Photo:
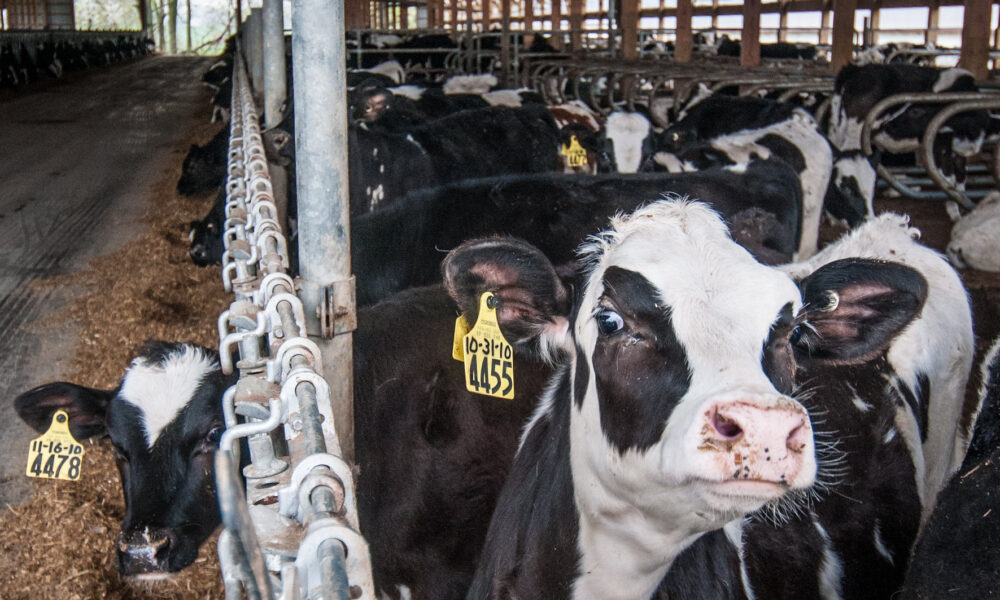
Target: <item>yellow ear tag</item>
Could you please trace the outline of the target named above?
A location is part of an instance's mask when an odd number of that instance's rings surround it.
[[[570,145],[561,145],[561,152],[566,158],[567,165],[570,167],[582,167],[587,166],[588,162],[586,150],[580,145],[575,135],[570,138]]]
[[[469,333],[470,329],[468,322],[464,315],[461,315],[456,319],[454,331],[452,356],[456,361],[464,362],[464,337]]]
[[[514,399],[514,387],[513,352],[511,345],[507,342],[499,328],[496,313],[496,302],[492,293],[487,292],[481,296],[478,319],[470,332],[463,337],[463,345],[466,386],[470,392],[506,399]]]
[[[74,439],[69,429],[69,421],[67,413],[59,409],[54,415],[49,429],[41,436],[32,440],[29,448],[26,475],[30,477],[75,481],[79,479],[84,449],[82,445]]]

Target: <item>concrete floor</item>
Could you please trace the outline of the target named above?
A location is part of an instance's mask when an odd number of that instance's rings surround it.
[[[26,325],[47,318],[78,291],[70,289],[31,290],[30,282],[81,269],[89,259],[116,250],[143,230],[139,220],[149,200],[149,186],[172,160],[171,151],[181,142],[193,123],[208,118],[211,93],[199,80],[210,59],[154,57],[127,64],[76,74],[62,80],[42,82],[34,89],[0,97],[0,341],[0,458],[0,506],[21,502],[31,491],[24,473],[28,441],[37,435],[15,416],[11,402],[20,393],[43,383],[62,379],[76,335],[69,327],[42,334],[24,329]]]

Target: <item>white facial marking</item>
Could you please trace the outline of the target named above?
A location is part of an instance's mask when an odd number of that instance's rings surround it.
[[[459,75],[449,78],[443,85],[443,90],[446,95],[451,94],[484,94],[490,91],[490,89],[497,85],[498,81],[496,77],[492,75],[487,74],[485,75]]]
[[[819,522],[814,514],[814,525],[824,543],[823,556],[820,567],[819,578],[820,595],[823,600],[842,600],[843,563],[832,547],[829,535]]]
[[[882,537],[880,529],[880,523],[876,519],[873,529],[873,544],[879,554],[886,558],[887,561],[892,565],[894,565],[894,558],[886,546]]]
[[[191,400],[202,380],[209,373],[219,368],[218,363],[196,348],[185,346],[183,352],[170,355],[162,364],[149,364],[141,357],[134,359],[124,378],[119,394],[122,399],[137,407],[141,411],[147,447],[152,448],[162,432]]]
[[[415,85],[404,85],[400,86],[388,88],[390,92],[395,95],[405,97],[415,101],[420,100],[426,89]]]
[[[638,172],[642,159],[642,150],[643,142],[649,134],[650,128],[650,123],[643,115],[636,113],[615,112],[609,115],[605,125],[607,138],[612,141],[618,173],[634,173]]]

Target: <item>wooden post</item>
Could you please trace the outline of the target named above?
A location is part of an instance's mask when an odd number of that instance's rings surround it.
[[[691,62],[692,56],[692,46],[693,42],[692,33],[692,17],[693,9],[692,0],[677,0],[676,21],[675,50],[674,54],[676,63],[687,63]]]
[[[522,26],[522,31],[530,31],[533,29],[534,11],[534,0],[522,0],[523,3],[522,8],[523,19]],[[525,49],[521,50],[525,52]]]
[[[571,50],[575,52],[583,49],[582,39],[583,17],[584,0],[569,0],[570,14],[569,24],[571,31]]]
[[[990,25],[991,21],[991,0],[965,0],[965,8],[960,57],[958,66],[967,69],[973,73],[977,79],[985,79],[988,74]]]
[[[555,49],[562,51],[564,45],[561,31],[562,23],[562,0],[551,0],[551,24],[552,36],[551,43]]]
[[[456,33],[458,32],[458,0],[450,0],[451,11],[450,18],[451,26],[451,30]]]
[[[744,6],[743,23],[741,39],[741,45],[740,66],[745,67],[755,67],[761,64],[760,49],[760,26],[761,0],[744,0]]]
[[[622,32],[622,55],[625,60],[636,60],[638,57],[638,25],[639,21],[638,14],[640,0],[620,0],[622,21],[620,25]]]
[[[824,0],[823,9],[821,15],[821,27],[819,44],[823,45],[830,45],[832,42],[832,34],[833,14],[830,5],[830,0]]]
[[[777,38],[778,42],[788,42],[788,31],[789,3],[785,0],[779,0],[779,25]]]
[[[719,7],[718,0],[712,0],[712,29],[718,38],[719,18]]]
[[[875,0],[872,4],[870,25],[871,35],[870,42],[872,46],[878,46],[880,37],[879,32],[881,29],[881,12],[882,4],[881,0]]]
[[[928,9],[928,14],[927,29],[925,35],[925,44],[937,44],[938,38],[938,34],[937,30],[940,25],[940,2],[937,0],[929,0]]]
[[[833,20],[833,31],[831,67],[832,71],[836,73],[853,58],[855,28],[854,30],[855,13],[857,6],[857,0],[833,0],[834,15]]]

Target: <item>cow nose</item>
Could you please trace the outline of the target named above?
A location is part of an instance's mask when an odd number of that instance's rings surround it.
[[[815,477],[815,463],[812,432],[808,415],[803,407],[794,401],[784,399],[776,403],[742,399],[717,404],[706,413],[706,422],[702,429],[703,434],[702,449],[717,452],[727,478],[778,483],[795,487],[808,487]]]
[[[123,575],[131,576],[155,573],[161,573],[167,571],[167,563],[172,547],[171,533],[163,529],[143,527],[120,533],[116,545],[116,566]]]

